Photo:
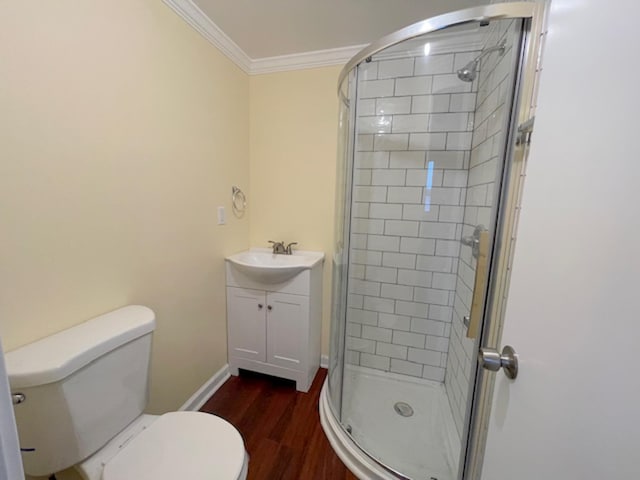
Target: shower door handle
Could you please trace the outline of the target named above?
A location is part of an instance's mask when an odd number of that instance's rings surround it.
[[[477,249],[478,253],[476,266],[474,286],[466,336],[469,338],[476,338],[479,332],[483,310],[486,287],[488,263],[489,243],[489,231],[476,229],[478,237]]]
[[[518,372],[518,356],[514,349],[510,346],[506,345],[500,354],[497,349],[481,348],[478,355],[478,361],[481,367],[487,370],[493,371],[497,371],[502,368],[506,376],[511,379],[516,379]]]

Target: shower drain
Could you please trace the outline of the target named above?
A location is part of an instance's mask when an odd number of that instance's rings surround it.
[[[414,412],[412,407],[407,403],[403,402],[398,402],[394,404],[394,409],[396,413],[404,417],[408,417],[412,416]]]

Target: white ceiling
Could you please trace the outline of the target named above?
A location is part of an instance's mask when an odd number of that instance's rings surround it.
[[[442,13],[487,3],[488,0],[205,0],[192,0],[198,7],[252,59],[284,55],[356,45],[368,44],[380,37],[410,24]]]

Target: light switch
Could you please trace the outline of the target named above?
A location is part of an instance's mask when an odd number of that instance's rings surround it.
[[[226,217],[225,208],[221,206],[217,208],[218,224],[218,225],[222,225],[226,224]]]

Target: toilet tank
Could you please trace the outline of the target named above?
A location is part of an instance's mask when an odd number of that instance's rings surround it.
[[[155,325],[155,315],[148,307],[134,305],[121,308],[12,351],[6,354],[7,371],[12,394],[24,394],[24,401],[14,407],[25,472],[34,476],[45,476],[72,466],[94,453],[142,413],[147,403],[151,335]]]

